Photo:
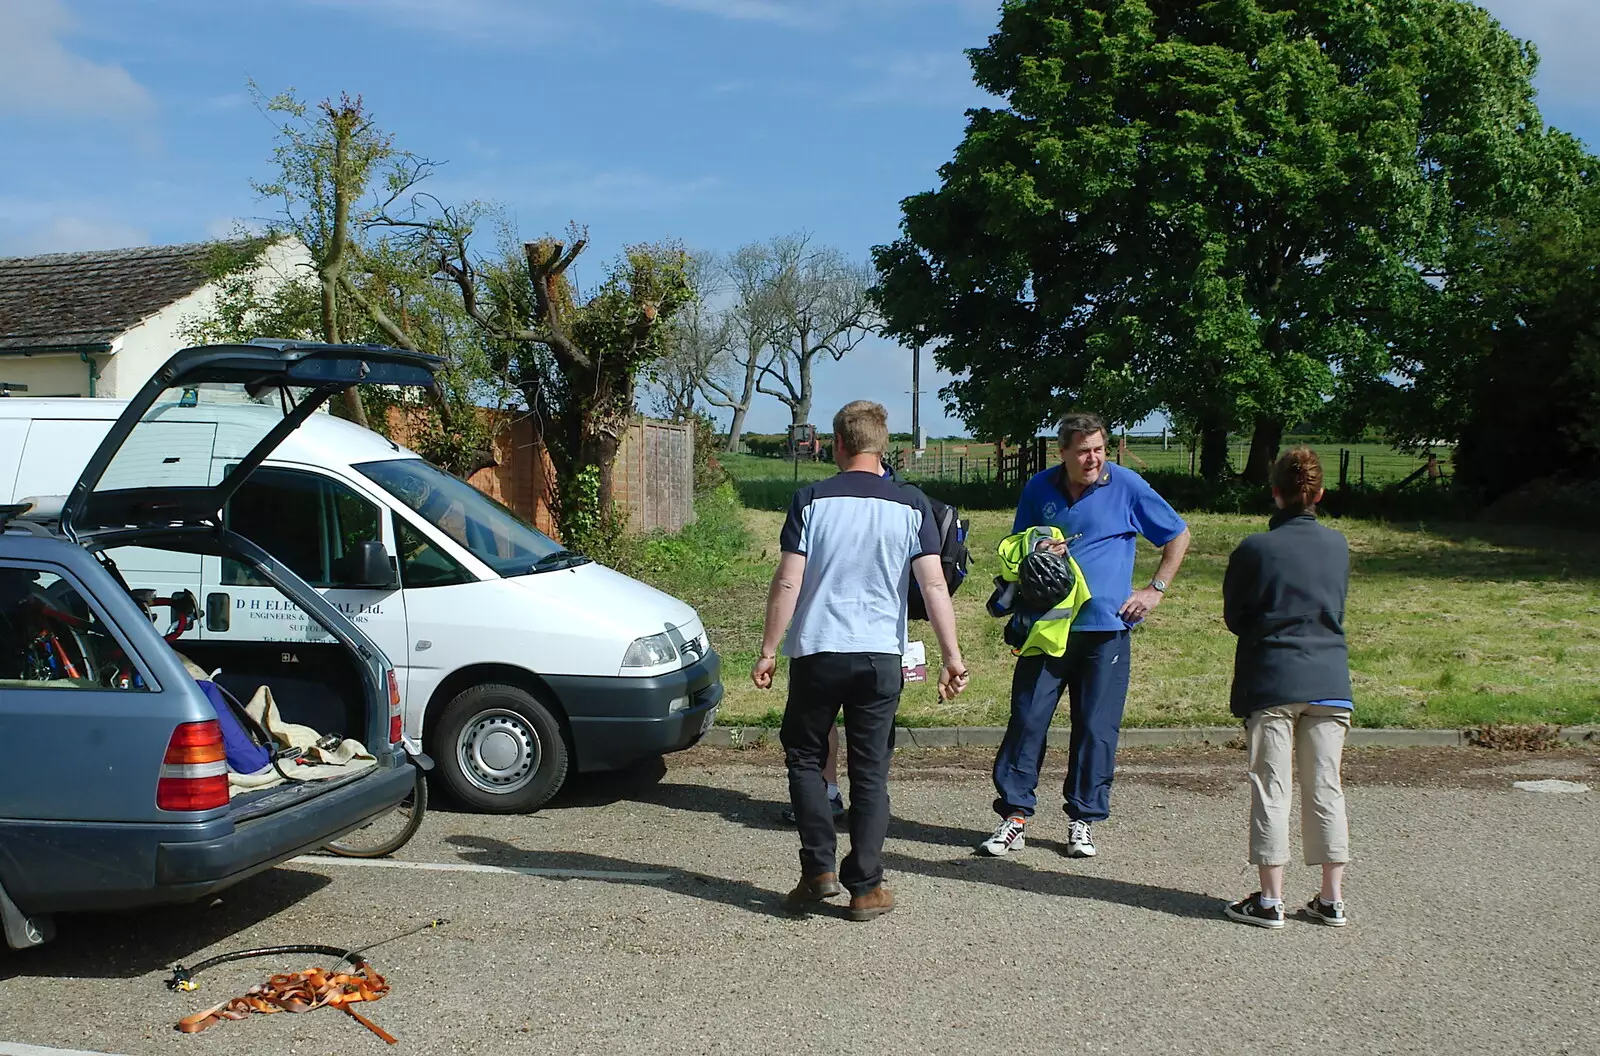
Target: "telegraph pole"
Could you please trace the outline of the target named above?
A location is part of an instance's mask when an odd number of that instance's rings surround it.
[[[912,391],[912,441],[914,450],[921,450],[923,444],[920,426],[920,347],[913,347]]]

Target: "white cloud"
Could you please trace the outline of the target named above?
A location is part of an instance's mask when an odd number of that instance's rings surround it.
[[[40,223],[24,225],[9,217],[0,216],[0,256],[24,256],[48,253],[120,248],[150,244],[149,233],[124,221],[73,214],[60,214]]]
[[[763,22],[786,27],[835,28],[863,11],[893,12],[932,6],[951,6],[974,20],[991,23],[996,23],[1000,0],[654,0],[660,5],[736,21]]]
[[[982,105],[987,95],[973,83],[970,64],[961,50],[916,53],[905,52],[859,58],[854,64],[863,71],[863,81],[845,97],[848,102],[865,105],[892,103],[921,103],[938,106],[963,105]]]
[[[265,222],[255,219],[239,218],[219,215],[206,222],[204,226],[205,237],[209,239],[231,239],[243,236],[260,236],[268,230]]]
[[[832,6],[779,0],[656,0],[666,6],[738,21],[765,22],[789,26],[815,24],[823,13],[818,7]]]
[[[77,23],[59,0],[0,0],[0,113],[71,118],[146,118],[154,110],[150,94],[120,65],[97,63],[69,51],[62,39],[71,33]]]
[[[1596,42],[1600,40],[1600,5],[1591,0],[1477,0],[1511,33],[1536,44],[1541,58],[1538,79],[1542,104],[1574,109],[1595,109],[1600,100],[1595,97],[1600,90],[1600,64],[1595,64],[1593,52]]]
[[[723,185],[721,180],[712,176],[665,178],[627,167],[593,171],[576,164],[541,165],[512,177],[503,172],[487,176],[481,181],[453,183],[442,179],[429,189],[443,200],[480,200],[513,203],[518,211],[537,214],[537,226],[557,227],[550,218],[584,217],[605,213],[646,211],[674,207],[705,196]]]
[[[525,0],[301,0],[310,6],[341,9],[387,22],[398,22],[418,28],[453,36],[500,43],[510,46],[524,46],[536,38],[547,38],[562,20],[544,4],[529,3]]]

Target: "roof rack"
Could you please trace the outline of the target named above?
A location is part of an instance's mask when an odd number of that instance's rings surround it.
[[[0,534],[15,527],[35,536],[50,537],[54,534],[43,524],[35,520],[25,519],[24,515],[33,508],[34,504],[29,502],[18,504],[0,506]]]

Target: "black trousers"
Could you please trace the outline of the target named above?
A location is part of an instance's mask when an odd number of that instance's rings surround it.
[[[849,823],[852,849],[837,872],[841,883],[854,895],[866,893],[882,882],[881,854],[891,812],[887,782],[892,749],[895,717],[903,684],[902,657],[886,653],[820,653],[792,659],[789,670],[789,692],[781,731],[792,801],[801,840],[800,861],[802,877],[834,872],[837,851],[835,827],[822,773],[829,733],[842,707],[850,788]]]

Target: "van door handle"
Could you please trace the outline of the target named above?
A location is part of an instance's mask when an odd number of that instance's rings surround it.
[[[231,597],[226,593],[214,592],[207,595],[205,610],[207,630],[225,632],[229,630],[231,618]]]

